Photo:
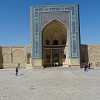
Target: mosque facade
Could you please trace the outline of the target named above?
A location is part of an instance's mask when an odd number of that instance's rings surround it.
[[[81,44],[80,39],[80,26],[79,5],[75,4],[71,5],[56,5],[36,6],[31,6],[30,9],[30,22],[31,42],[30,46],[26,47],[27,46],[16,46],[0,47],[0,68],[8,68],[17,66],[18,63],[20,63],[23,68],[29,67],[34,68],[38,68],[55,67],[82,67],[82,64],[85,62],[91,62],[92,66],[99,66],[100,58],[100,45],[89,45]]]

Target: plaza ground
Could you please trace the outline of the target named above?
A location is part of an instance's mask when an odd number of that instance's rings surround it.
[[[35,69],[19,69],[19,73],[17,77],[15,74],[15,69],[0,69],[0,100],[100,100],[100,68],[90,69],[89,70],[85,72],[83,69],[77,68],[58,68],[54,67],[56,68]]]

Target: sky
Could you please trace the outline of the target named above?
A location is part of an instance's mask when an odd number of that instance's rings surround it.
[[[30,6],[46,5],[71,4],[79,4],[80,20],[80,30],[81,40],[81,44],[100,44],[100,0],[0,0],[0,46],[28,46],[30,43]]]

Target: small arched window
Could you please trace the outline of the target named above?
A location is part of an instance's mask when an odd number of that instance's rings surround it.
[[[58,45],[58,40],[53,40],[53,45]]]
[[[62,40],[62,44],[65,45],[66,44],[66,40]]]
[[[50,45],[50,41],[48,40],[46,40],[46,45]]]

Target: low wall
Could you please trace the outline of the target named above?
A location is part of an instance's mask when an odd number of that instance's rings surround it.
[[[19,62],[20,64],[20,66],[24,68],[25,66],[26,68],[26,47],[24,46],[9,46],[3,47],[5,46],[1,47],[0,48],[0,68],[15,68],[18,64]]]
[[[81,45],[81,63],[86,62],[90,62],[93,68],[94,67],[100,67],[100,45]]]

